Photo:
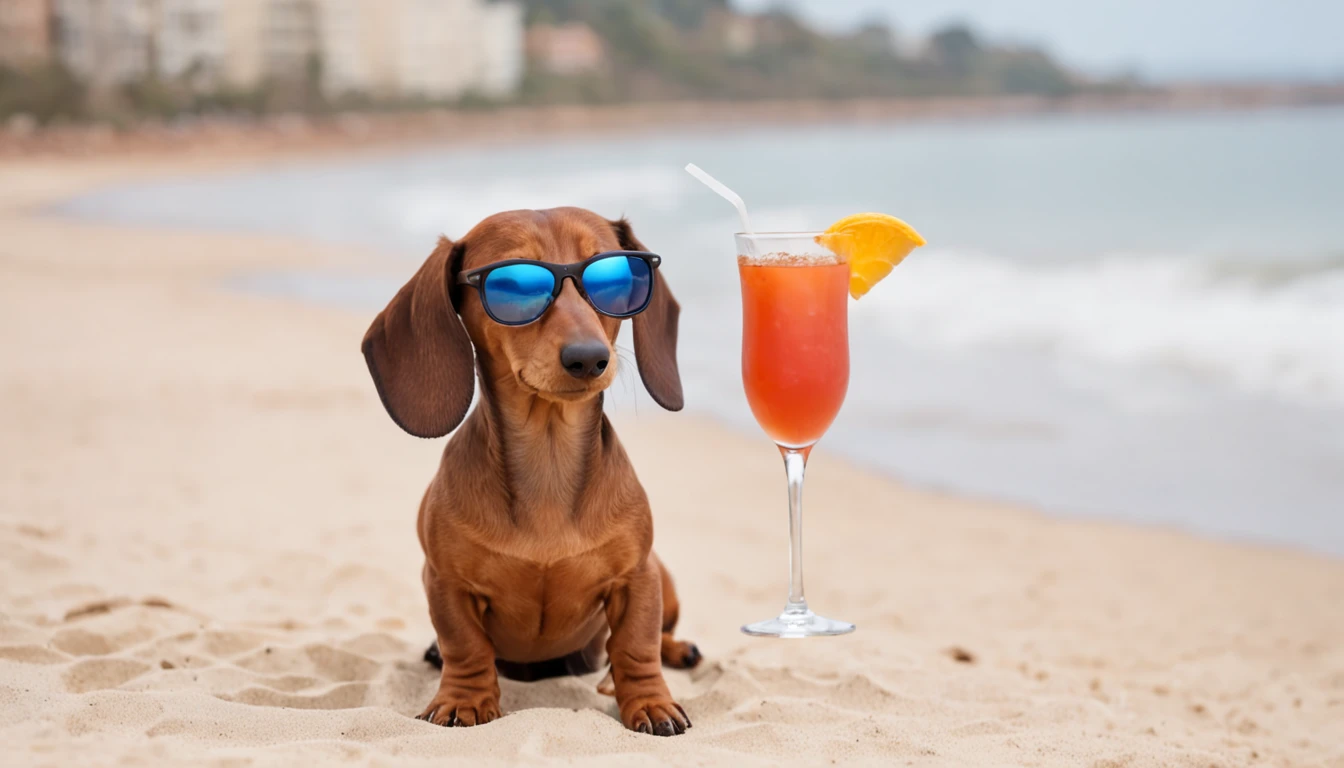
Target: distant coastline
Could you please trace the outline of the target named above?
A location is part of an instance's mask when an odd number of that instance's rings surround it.
[[[1128,113],[1174,111],[1226,111],[1344,105],[1344,83],[1312,85],[1199,85],[1085,93],[1064,97],[1023,96],[837,100],[721,101],[665,101],[586,106],[513,107],[395,112],[352,112],[320,117],[289,113],[256,118],[189,118],[166,121],[146,121],[124,129],[101,124],[36,125],[14,120],[0,134],[0,157],[45,156],[104,156],[211,152],[235,156],[321,153],[363,148],[375,149],[417,144],[494,143],[533,138],[626,134],[675,128],[715,129],[765,125],[860,124],[922,120],[959,120],[1061,113]]]

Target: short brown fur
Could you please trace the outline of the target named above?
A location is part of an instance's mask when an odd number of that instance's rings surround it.
[[[690,667],[701,660],[696,646],[673,639],[679,608],[671,578],[652,551],[653,525],[647,497],[602,408],[602,393],[616,376],[615,343],[622,321],[596,313],[569,281],[541,320],[519,328],[500,325],[487,318],[475,290],[455,285],[457,273],[504,259],[528,258],[568,264],[611,249],[645,250],[624,220],[612,222],[580,208],[516,211],[489,216],[456,243],[444,237],[419,271],[375,319],[362,346],[380,396],[393,420],[412,435],[436,438],[456,428],[420,506],[417,531],[425,556],[423,580],[443,665],[439,690],[419,717],[440,725],[472,726],[500,717],[497,671],[565,657],[594,660],[605,647],[623,725],[634,730],[669,736],[691,726],[685,712],[670,696],[659,666]],[[683,401],[675,356],[678,307],[660,269],[649,308],[633,319],[637,365],[647,390],[662,407],[678,411]],[[567,343],[603,339],[611,353],[608,368],[597,378],[575,379],[560,364],[560,351]],[[474,379],[479,379],[480,404],[468,415]]]

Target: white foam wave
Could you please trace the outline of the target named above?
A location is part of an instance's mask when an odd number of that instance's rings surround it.
[[[1121,255],[1080,263],[1044,265],[1026,264],[982,255],[930,250],[916,254],[854,309],[904,341],[920,346],[967,351],[988,346],[1026,349],[1064,361],[1114,366],[1177,369],[1251,394],[1320,403],[1344,403],[1344,267],[1302,271],[1289,279],[1258,279],[1255,272],[1228,269],[1206,260],[1184,257],[1140,257]]]

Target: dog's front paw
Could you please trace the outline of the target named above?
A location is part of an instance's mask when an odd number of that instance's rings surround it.
[[[628,713],[623,713],[622,717],[623,723],[628,729],[643,733],[661,736],[670,736],[684,733],[692,724],[684,709],[669,697],[659,696],[645,701],[628,709]]]
[[[447,727],[467,727],[489,723],[501,716],[497,695],[482,694],[460,691],[445,691],[441,689],[421,714],[416,719]]]

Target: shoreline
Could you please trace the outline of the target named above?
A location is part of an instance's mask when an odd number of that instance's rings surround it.
[[[191,117],[170,124],[148,120],[126,131],[95,123],[0,131],[0,158],[49,157],[94,157],[149,154],[160,155],[207,150],[217,154],[289,155],[397,147],[408,143],[430,146],[448,143],[492,144],[542,136],[557,137],[629,135],[665,129],[713,129],[834,124],[875,124],[938,120],[960,121],[1055,114],[1131,114],[1253,111],[1266,109],[1344,106],[1344,84],[1289,86],[1178,86],[1119,93],[1088,93],[1058,98],[1031,96],[941,97],[873,100],[718,101],[675,101],[604,105],[504,106],[494,108],[392,112],[350,112],[319,116],[279,114],[239,120],[225,117]]]
[[[837,450],[837,454],[858,468],[909,487],[987,504],[999,504],[1035,510],[1053,519],[1109,522],[1165,531],[1247,547],[1261,547],[1328,558],[1340,558],[1337,547],[1322,545],[1318,539],[1269,530],[1256,532],[1220,530],[1198,520],[1178,520],[1160,514],[1130,519],[1129,511],[1146,508],[1144,501],[1111,496],[1108,503],[1094,504],[1047,493],[1001,493],[965,480],[963,484],[933,475],[903,470],[900,466],[880,460],[874,450]],[[436,145],[419,143],[398,147],[372,145],[345,152],[334,146],[290,153],[271,149],[258,153],[242,151],[232,156],[194,156],[184,160],[173,153],[137,158],[133,178],[200,177],[219,172],[248,172],[272,163],[291,163],[320,169],[325,164],[419,152]],[[299,303],[303,306],[361,312],[346,301],[320,297],[310,298],[264,287],[266,275],[347,278],[373,277],[395,279],[397,286],[405,277],[405,261],[389,267],[388,252],[376,245],[369,247],[339,246],[345,250],[365,252],[369,255],[340,261],[266,265],[225,274],[217,283],[232,283],[227,289],[244,295]],[[33,211],[73,222],[122,228],[128,226],[164,232],[196,231],[176,226],[127,223],[112,217],[89,216],[60,210],[59,203],[69,197],[55,192]],[[758,436],[749,418],[745,423],[720,409],[702,404],[688,415],[743,436]],[[57,160],[33,160],[39,164],[54,162],[74,166],[121,167],[127,159],[110,157],[90,162],[64,158]],[[324,242],[281,233],[279,237],[294,238],[297,253],[326,249]],[[207,231],[210,237],[254,237],[257,230],[221,228]],[[494,142],[463,139],[450,146],[468,152],[472,147],[495,146]],[[553,141],[560,145],[574,138],[564,134]],[[110,182],[115,186],[118,172],[110,170]],[[382,305],[365,307],[369,316]],[[497,138],[509,142],[521,137]]]
[[[168,157],[157,162],[41,160],[0,170],[0,304],[13,331],[13,362],[0,375],[6,393],[0,458],[15,471],[4,487],[0,526],[0,691],[1,735],[19,760],[64,764],[106,761],[199,764],[243,759],[261,765],[394,761],[407,765],[546,763],[583,759],[611,765],[683,762],[717,766],[840,763],[1201,765],[1330,764],[1344,756],[1344,742],[1331,727],[1344,703],[1344,620],[1336,609],[1344,588],[1344,563],[1321,556],[1112,522],[1050,518],[1032,510],[897,484],[826,451],[815,456],[807,487],[812,522],[807,535],[810,596],[819,611],[860,624],[853,637],[782,644],[746,639],[736,625],[777,612],[786,586],[783,474],[761,441],[699,418],[650,412],[622,415],[616,426],[655,508],[656,550],[675,575],[684,607],[678,634],[698,642],[708,661],[694,673],[667,672],[669,686],[697,723],[686,736],[663,740],[624,732],[587,678],[504,685],[505,718],[474,729],[441,729],[412,719],[437,682],[418,658],[430,633],[419,583],[414,508],[438,461],[441,443],[412,439],[389,424],[356,349],[368,318],[360,313],[224,289],[218,280],[241,271],[362,261],[369,251],[287,237],[147,229],[51,216],[38,209],[92,184],[219,167],[212,159]]]
[[[274,163],[321,163],[367,157],[418,152],[437,145],[431,143],[397,147],[372,145],[345,152],[335,146],[291,152],[269,148],[259,151],[241,150],[235,155],[192,157],[185,160],[171,152],[130,158],[111,156],[85,160],[70,158],[30,158],[34,168],[55,164],[67,172],[70,167],[83,167],[96,182],[91,182],[81,174],[62,174],[76,180],[72,186],[60,186],[12,204],[17,211],[81,225],[181,234],[196,233],[197,229],[127,222],[60,211],[61,204],[94,186],[169,178],[200,178],[219,173],[250,172]],[[1241,547],[1258,548],[1336,560],[1341,556],[1327,549],[1313,548],[1291,540],[1205,531],[1187,524],[1157,520],[1128,520],[1114,509],[1087,509],[1041,498],[1016,498],[912,475],[852,451],[836,451],[839,459],[863,471],[922,492],[953,497],[980,504],[1026,509],[1054,520],[1130,526]],[[373,310],[365,312],[352,308],[348,302],[304,298],[280,291],[261,290],[240,284],[248,278],[277,274],[299,274],[404,278],[405,263],[388,266],[388,253],[380,248],[327,242],[289,234],[269,235],[252,231],[221,228],[199,231],[206,237],[283,239],[294,243],[296,253],[356,253],[360,256],[244,266],[215,275],[206,287],[247,297],[293,303],[303,307],[371,317]],[[746,425],[704,406],[685,413],[701,424],[744,437],[760,437],[753,423]],[[519,140],[521,135],[489,141],[463,139],[450,145],[457,149],[497,146],[497,142]],[[559,144],[574,138],[563,134],[553,140]],[[4,213],[5,193],[0,189],[0,213]],[[12,185],[22,196],[24,184]]]
[[[1218,534],[1197,530],[1175,522],[1126,520],[1106,511],[1076,509],[1066,504],[1006,497],[909,475],[849,450],[824,450],[853,469],[923,494],[948,497],[983,506],[1008,509],[1058,522],[1117,527],[1259,551],[1319,559],[1344,565],[1344,556],[1322,549],[1315,549],[1288,540],[1263,538],[1250,535]],[[310,251],[357,252],[368,254],[341,263],[318,260],[264,267],[260,266],[218,274],[201,287],[241,297],[276,302],[319,311],[334,312],[369,320],[381,307],[363,311],[352,308],[348,302],[303,298],[281,291],[262,291],[228,282],[275,273],[294,274],[375,275],[379,277],[406,277],[405,263],[386,267],[388,254],[360,246],[334,245],[297,236],[281,235]],[[674,417],[688,419],[698,428],[735,437],[773,457],[769,439],[753,421],[739,423],[710,409],[689,405]],[[174,228],[144,227],[90,219],[81,216],[45,211],[41,214],[69,222],[168,233]],[[210,230],[206,236],[249,239],[267,237],[250,231]],[[633,404],[606,411],[617,423],[636,414]]]

